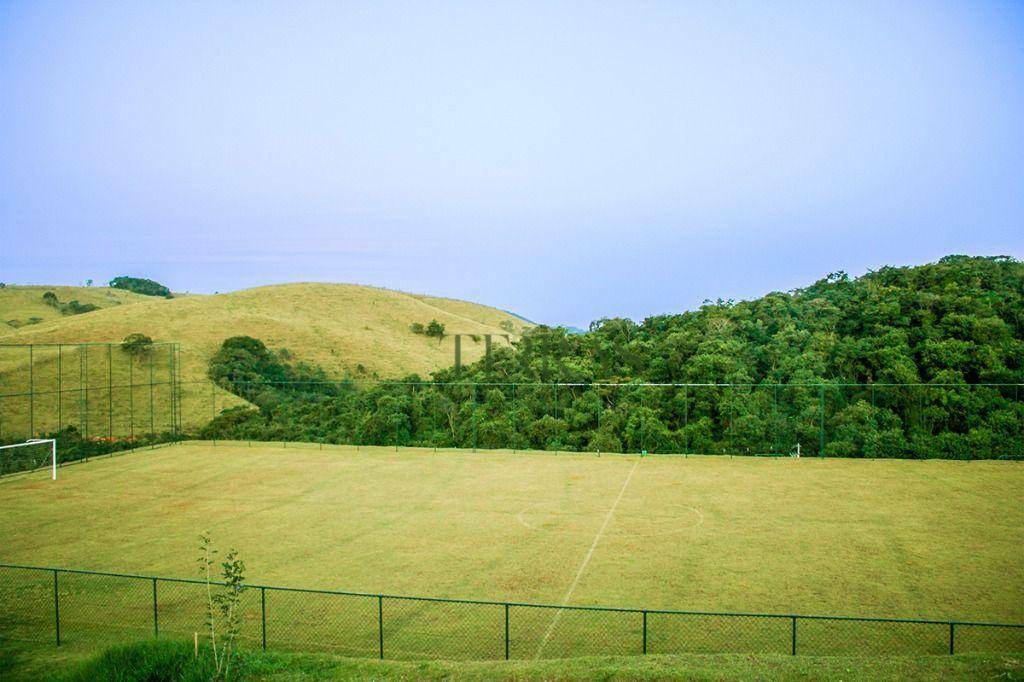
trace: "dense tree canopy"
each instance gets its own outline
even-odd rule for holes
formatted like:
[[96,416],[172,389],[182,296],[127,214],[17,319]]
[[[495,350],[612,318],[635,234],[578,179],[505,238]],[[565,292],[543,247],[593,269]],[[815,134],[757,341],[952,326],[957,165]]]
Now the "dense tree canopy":
[[360,442],[613,451],[773,453],[790,451],[798,442],[806,454],[900,457],[1021,457],[1024,452],[1024,396],[1019,395],[1024,361],[1024,264],[1011,258],[951,256],[921,267],[886,267],[853,280],[840,271],[802,289],[743,302],[711,301],[696,311],[648,318],[639,324],[627,319],[601,319],[585,334],[571,334],[561,328],[538,327],[527,332],[514,349],[497,349],[490,361],[438,372],[427,386],[416,377],[366,388],[345,384],[333,390],[287,391],[266,384],[289,370],[252,372],[244,386],[229,375],[217,378],[221,385],[251,400],[255,390],[275,394],[275,400],[256,401],[263,411],[241,410],[221,416],[207,429],[211,435]]
[[165,286],[149,279],[124,276],[117,276],[109,282],[109,287],[128,290],[139,294],[153,296],[158,296],[166,298],[173,298],[171,291]]

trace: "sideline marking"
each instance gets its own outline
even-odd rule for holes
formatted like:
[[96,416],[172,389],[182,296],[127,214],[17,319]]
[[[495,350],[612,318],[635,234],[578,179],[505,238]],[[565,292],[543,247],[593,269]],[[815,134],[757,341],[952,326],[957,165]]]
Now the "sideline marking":
[[[566,606],[579,582],[585,569],[613,515],[641,459],[638,458],[629,472],[613,504],[609,509],[601,526],[577,571],[573,581],[563,598],[561,606]],[[534,660],[539,659],[564,610],[559,608],[547,630],[535,655]]]

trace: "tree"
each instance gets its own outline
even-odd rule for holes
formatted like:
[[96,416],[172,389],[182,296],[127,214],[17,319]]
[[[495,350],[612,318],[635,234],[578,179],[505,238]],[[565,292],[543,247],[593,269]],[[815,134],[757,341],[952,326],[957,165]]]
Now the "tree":
[[147,335],[140,333],[132,333],[125,337],[121,345],[123,350],[131,355],[136,356],[142,355],[150,351],[153,345],[153,340]]
[[246,588],[245,581],[245,564],[238,556],[237,550],[232,549],[225,555],[225,559],[221,564],[221,573],[222,583],[216,590],[212,579],[212,570],[217,552],[213,547],[210,535],[207,530],[199,536],[200,543],[199,548],[200,554],[197,560],[199,571],[204,580],[207,598],[206,627],[209,632],[211,649],[216,676],[228,680],[232,661],[236,655],[236,643],[241,631],[241,619],[239,613],[242,594]]
[[432,319],[427,325],[425,329],[425,335],[429,337],[433,337],[441,340],[445,335],[445,325],[439,322],[435,319]]
[[171,291],[165,286],[149,279],[124,276],[117,276],[109,282],[109,287],[132,291],[143,295],[154,296],[158,296],[166,298],[173,298]]
[[55,308],[59,308],[59,301],[56,295],[53,291],[47,291],[42,295],[42,299],[45,304]]

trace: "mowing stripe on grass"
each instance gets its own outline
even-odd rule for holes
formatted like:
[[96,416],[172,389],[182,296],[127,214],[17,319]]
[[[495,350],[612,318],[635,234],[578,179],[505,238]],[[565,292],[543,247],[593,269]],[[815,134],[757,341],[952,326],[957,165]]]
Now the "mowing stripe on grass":
[[[607,513],[604,520],[583,560],[579,566],[573,581],[559,605],[563,607],[567,605],[583,574],[621,499],[640,461],[638,458],[627,475],[617,496]],[[551,636],[564,610],[560,607],[556,612],[541,642],[533,660],[539,659]]]

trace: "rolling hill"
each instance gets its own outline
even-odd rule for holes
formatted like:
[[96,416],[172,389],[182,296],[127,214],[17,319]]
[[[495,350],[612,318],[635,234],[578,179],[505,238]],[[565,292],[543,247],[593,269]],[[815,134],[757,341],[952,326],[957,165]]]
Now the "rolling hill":
[[[206,381],[207,362],[226,337],[245,334],[261,339],[272,349],[286,348],[295,360],[319,365],[333,378],[401,377],[413,373],[424,375],[454,363],[454,333],[504,335],[510,327],[516,335],[530,324],[510,313],[474,303],[349,284],[298,283],[261,287],[218,295],[199,295],[162,299],[102,288],[8,286],[0,291],[0,319],[51,314],[41,322],[21,327],[0,326],[0,344],[61,343],[120,341],[130,333],[143,333],[158,341],[180,342],[181,377],[185,384],[184,420],[187,427],[209,417],[209,402],[196,397],[196,407],[190,407],[189,395],[206,396],[211,385]],[[106,305],[100,310],[67,317],[41,302],[42,292],[53,290],[61,301],[72,299]],[[0,357],[0,392],[8,392],[23,357]],[[445,325],[448,336],[440,341],[410,332],[412,322],[427,323],[434,318]],[[464,337],[462,345],[463,361],[471,362],[482,357],[485,343]],[[225,395],[225,405],[237,403],[240,399]],[[47,367],[38,367],[38,376],[47,376]],[[506,343],[501,336],[494,343]]]
[[58,309],[44,302],[42,296],[47,291],[53,292],[62,304],[74,300],[82,304],[91,304],[101,309],[152,300],[153,298],[125,290],[102,287],[95,287],[16,285],[8,285],[0,289],[0,336],[17,329],[67,318]]

